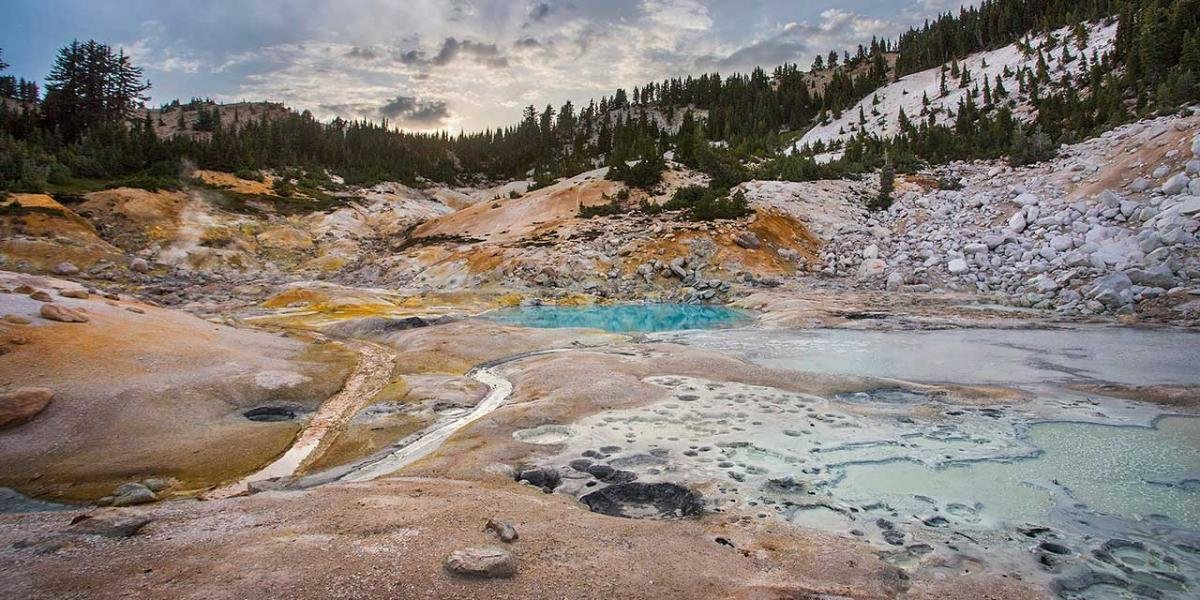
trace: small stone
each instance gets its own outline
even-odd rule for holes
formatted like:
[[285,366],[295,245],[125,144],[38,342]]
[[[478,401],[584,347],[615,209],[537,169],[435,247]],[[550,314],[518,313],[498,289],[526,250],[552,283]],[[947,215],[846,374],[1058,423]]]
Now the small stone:
[[1181,193],[1188,188],[1189,179],[1185,174],[1180,173],[1173,176],[1162,185],[1161,190],[1165,195],[1175,195]]
[[80,515],[73,519],[69,528],[65,530],[67,533],[98,536],[117,539],[131,537],[137,534],[140,530],[154,520],[145,517],[125,519],[119,518],[93,517],[89,515]]
[[67,276],[79,273],[80,269],[72,263],[64,261],[58,264],[53,268],[53,272],[58,275],[65,275]]
[[1139,176],[1126,187],[1132,192],[1139,193],[1147,191],[1152,187],[1152,183],[1147,179]]
[[758,237],[752,232],[747,231],[741,233],[734,238],[734,242],[739,246],[745,249],[756,249],[760,247],[761,243]]
[[953,259],[948,263],[948,268],[951,273],[956,275],[965,273],[969,268],[965,260],[961,259]]
[[887,266],[886,262],[881,259],[876,258],[864,260],[860,266],[859,271],[860,276],[865,277],[872,277],[882,275]]
[[169,488],[171,484],[169,480],[160,478],[150,478],[142,481],[141,483],[153,492],[157,493]]
[[499,548],[485,547],[454,550],[444,561],[444,569],[453,574],[473,577],[490,578],[508,578],[514,576],[517,570],[517,563],[515,557],[509,552]]
[[518,539],[519,535],[513,525],[507,522],[494,519],[489,519],[486,524],[485,528],[495,533],[502,542],[510,543]]
[[79,323],[88,322],[88,317],[84,315],[79,311],[56,304],[44,304],[39,312],[40,316],[49,320],[68,323]]
[[292,477],[276,477],[272,478],[252,481],[247,484],[247,492],[251,495],[265,492],[283,490],[291,483]]
[[1074,241],[1068,236],[1054,236],[1050,241],[1051,247],[1055,250],[1061,252],[1069,250],[1073,247]]
[[561,477],[557,470],[549,467],[537,468],[526,469],[520,472],[518,476],[518,481],[525,481],[547,492],[551,492],[558,486],[561,481]]
[[69,289],[67,290],[60,290],[59,295],[66,298],[79,299],[86,299],[89,297],[89,293],[83,289]]
[[983,237],[982,242],[990,250],[994,250],[1003,244],[1006,238],[1000,235],[988,235]]
[[1177,280],[1171,269],[1165,265],[1160,265],[1146,269],[1131,269],[1124,272],[1129,278],[1133,284],[1149,287],[1160,287],[1166,289],[1173,288]]
[[12,314],[8,314],[3,317],[4,321],[11,324],[24,325],[30,324],[32,321],[31,319],[22,315]]
[[1200,213],[1200,197],[1193,197],[1182,201],[1176,205],[1176,209],[1181,215],[1188,216],[1194,215]]
[[27,422],[43,411],[53,398],[53,391],[46,388],[26,387],[10,392],[0,394],[0,430],[20,425]]
[[147,487],[141,483],[127,483],[117,487],[113,494],[113,501],[112,506],[117,507],[130,506],[154,502],[158,500],[156,494]]
[[1023,211],[1018,211],[1011,216],[1008,222],[1008,228],[1015,233],[1019,233],[1025,230],[1027,223],[1025,215]]
[[903,284],[903,276],[898,272],[894,272],[888,275],[885,286],[885,289],[889,291],[898,291]]
[[134,258],[130,263],[130,270],[139,273],[146,273],[149,269],[149,264],[145,259],[141,258]]
[[38,290],[29,294],[29,297],[34,300],[41,302],[53,302],[53,297],[47,292],[42,290]]

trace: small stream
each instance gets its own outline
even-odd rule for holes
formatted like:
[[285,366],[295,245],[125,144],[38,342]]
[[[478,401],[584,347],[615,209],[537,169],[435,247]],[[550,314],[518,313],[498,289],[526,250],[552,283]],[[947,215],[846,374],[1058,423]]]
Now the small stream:
[[440,447],[442,443],[461,428],[499,408],[510,396],[513,388],[512,383],[489,368],[478,368],[469,372],[467,376],[486,385],[489,390],[484,398],[468,413],[444,422],[421,432],[420,435],[357,466],[340,477],[341,481],[369,481],[395,472],[427,456]]
[[467,373],[467,377],[484,384],[489,391],[470,412],[435,424],[362,461],[309,478],[309,484],[335,480],[356,482],[373,480],[393,473],[433,453],[451,436],[462,428],[496,410],[507,402],[513,391],[512,383],[495,370],[502,365],[534,356],[564,352],[566,349],[549,349],[513,355],[478,366]]

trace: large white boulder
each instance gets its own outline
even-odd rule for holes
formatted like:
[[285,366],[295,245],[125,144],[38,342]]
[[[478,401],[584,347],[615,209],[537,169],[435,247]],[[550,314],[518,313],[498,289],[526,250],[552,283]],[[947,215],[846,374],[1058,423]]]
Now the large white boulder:
[[1014,198],[1014,202],[1022,206],[1036,205],[1039,201],[1038,197],[1033,194],[1027,192],[1020,194]]
[[1178,173],[1170,178],[1162,185],[1161,190],[1165,195],[1173,195],[1180,194],[1187,189],[1190,180],[1184,173]]
[[1023,211],[1018,211],[1011,216],[1008,222],[1008,229],[1016,233],[1024,231],[1027,226],[1025,215]]
[[867,259],[862,262],[859,269],[859,273],[861,277],[872,277],[880,275],[884,272],[887,266],[884,260],[876,258],[874,259]]

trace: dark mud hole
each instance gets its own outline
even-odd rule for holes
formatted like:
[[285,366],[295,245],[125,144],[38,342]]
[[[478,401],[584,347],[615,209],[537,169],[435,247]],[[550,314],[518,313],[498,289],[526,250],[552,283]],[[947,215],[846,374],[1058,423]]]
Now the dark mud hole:
[[297,420],[301,416],[301,411],[295,407],[285,406],[264,406],[254,408],[243,412],[242,416],[248,420],[256,422],[284,422]]
[[611,516],[630,518],[662,518],[666,519],[694,517],[701,516],[704,512],[703,497],[687,487],[672,483],[653,483],[629,482],[615,484],[585,495],[580,499],[591,511]]

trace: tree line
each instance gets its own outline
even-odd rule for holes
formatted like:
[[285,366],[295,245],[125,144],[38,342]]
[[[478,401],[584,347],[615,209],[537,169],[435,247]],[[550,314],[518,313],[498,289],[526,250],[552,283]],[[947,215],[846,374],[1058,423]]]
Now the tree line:
[[[247,116],[235,125],[222,124],[218,105],[205,101],[171,105],[182,126],[183,110],[198,111],[191,128],[204,134],[159,139],[143,102],[150,83],[123,52],[93,41],[73,42],[59,51],[40,98],[36,83],[0,76],[0,96],[13,99],[0,105],[0,189],[34,189],[73,178],[116,179],[147,176],[169,180],[182,157],[205,167],[232,171],[292,167],[337,173],[353,184],[385,180],[458,182],[531,177],[541,184],[602,165],[614,166],[612,176],[645,188],[658,182],[663,152],[673,148],[677,160],[710,174],[717,189],[730,189],[745,178],[803,179],[848,176],[889,164],[902,171],[923,164],[958,159],[1010,157],[1016,163],[1044,159],[1058,143],[1074,141],[1153,111],[1170,110],[1200,98],[1200,0],[987,0],[976,6],[945,14],[892,40],[873,40],[856,51],[821,55],[808,67],[791,64],[727,76],[711,73],[647,83],[582,105],[527,107],[520,121],[510,126],[457,134],[398,131],[388,123],[338,119],[324,124],[305,111],[270,118]],[[842,146],[842,159],[819,165],[811,156],[827,147],[787,156],[780,152],[798,132],[836,117],[886,83],[914,71],[941,66],[944,86],[966,87],[971,91],[953,112],[952,123],[940,123],[930,111],[900,116],[899,133],[885,140],[861,131]],[[1083,55],[1064,39],[1055,51],[1086,66],[1072,81],[1052,80],[1040,55],[1037,67],[1016,74],[1021,89],[1007,91],[1001,81],[977,80],[957,63],[971,53],[1021,41],[1032,34],[1068,26],[1078,40],[1092,19],[1118,20],[1114,51],[1101,56]],[[1017,90],[1030,99],[1037,116],[1033,123],[1019,123],[1011,113],[1009,96]]]

